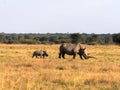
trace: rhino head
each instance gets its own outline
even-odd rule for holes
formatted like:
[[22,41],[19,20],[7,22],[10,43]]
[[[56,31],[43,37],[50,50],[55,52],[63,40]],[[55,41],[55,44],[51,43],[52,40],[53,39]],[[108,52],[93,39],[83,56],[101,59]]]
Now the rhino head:
[[83,47],[80,48],[78,53],[81,59],[83,59],[83,57],[86,59],[93,58],[97,58],[86,54],[85,51],[86,48],[81,48]]
[[49,57],[48,56],[48,55],[46,51],[43,51],[43,56]]
[[79,54],[80,58],[83,59],[82,57],[84,57],[86,60],[85,54],[86,56],[85,49],[87,48],[83,48],[81,46],[77,54]]

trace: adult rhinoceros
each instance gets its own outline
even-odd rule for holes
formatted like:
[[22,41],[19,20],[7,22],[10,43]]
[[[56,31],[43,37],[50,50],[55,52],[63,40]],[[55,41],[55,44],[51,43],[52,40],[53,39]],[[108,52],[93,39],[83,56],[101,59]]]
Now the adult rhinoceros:
[[65,54],[69,55],[73,55],[73,59],[75,59],[77,53],[78,55],[79,53],[80,58],[83,59],[82,57],[85,57],[83,58],[88,59],[84,56],[86,55],[85,52],[85,48],[82,48],[80,44],[79,43],[77,44],[68,43],[64,43],[60,45],[59,52],[60,50],[59,54],[59,58],[61,58],[62,55],[62,58],[65,58]]

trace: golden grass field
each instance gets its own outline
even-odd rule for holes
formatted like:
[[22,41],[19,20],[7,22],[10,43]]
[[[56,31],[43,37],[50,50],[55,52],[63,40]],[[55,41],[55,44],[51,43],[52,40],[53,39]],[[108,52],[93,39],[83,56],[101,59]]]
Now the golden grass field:
[[[112,45],[96,45],[92,46],[88,45],[81,45],[87,48],[85,52],[90,53],[91,56],[95,56],[97,58],[91,58],[87,60],[81,60],[77,54],[77,56],[75,60],[73,60],[71,56],[66,55],[66,59],[60,59],[58,58],[59,48],[60,45],[31,45],[13,44],[9,45],[5,44],[0,44],[0,90],[120,90],[120,46]],[[36,50],[47,50],[49,56],[44,59],[40,58],[32,58],[32,52]]]

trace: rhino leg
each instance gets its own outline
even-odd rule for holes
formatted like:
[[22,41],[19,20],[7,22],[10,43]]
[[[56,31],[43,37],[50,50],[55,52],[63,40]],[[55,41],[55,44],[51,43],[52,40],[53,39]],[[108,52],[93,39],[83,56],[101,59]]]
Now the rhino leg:
[[39,55],[35,55],[37,59],[37,57]]
[[63,51],[62,56],[62,58],[66,59],[65,58],[65,53]]
[[80,58],[83,59],[82,55],[80,55]]
[[45,58],[45,55],[42,56],[41,54],[41,57]]
[[61,58],[61,53],[59,53],[59,58]]
[[73,59],[75,59],[76,55],[75,53],[73,56]]
[[59,54],[59,58],[61,58],[62,55],[62,58],[66,59],[65,58],[65,52],[60,52]]

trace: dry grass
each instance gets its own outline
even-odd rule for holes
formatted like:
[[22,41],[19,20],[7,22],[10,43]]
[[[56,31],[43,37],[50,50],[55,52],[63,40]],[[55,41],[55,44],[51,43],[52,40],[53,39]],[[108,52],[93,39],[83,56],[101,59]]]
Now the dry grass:
[[[12,45],[0,44],[0,90],[119,90],[120,88],[120,46],[111,45],[107,46],[97,45],[93,46],[83,45],[87,48],[87,52],[91,55],[96,56],[97,59],[92,58],[87,60],[81,60],[78,55],[74,61],[71,56],[66,55],[66,59],[58,59],[59,45]],[[50,56],[44,59],[37,58],[32,58],[32,54],[34,50],[41,50],[39,49],[46,50]]]

